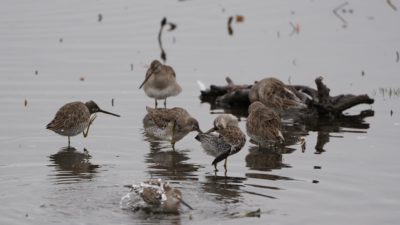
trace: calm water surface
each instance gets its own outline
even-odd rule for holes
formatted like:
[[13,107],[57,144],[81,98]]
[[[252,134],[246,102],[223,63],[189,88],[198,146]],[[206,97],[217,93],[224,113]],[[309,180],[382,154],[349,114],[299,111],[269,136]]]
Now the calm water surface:
[[[0,171],[0,224],[203,224],[207,222],[213,224],[398,224],[400,205],[400,175],[399,152],[400,108],[399,99],[400,77],[400,62],[396,61],[396,52],[400,51],[399,11],[395,11],[384,1],[351,1],[337,12],[348,22],[344,23],[331,12],[343,1],[322,2],[309,0],[295,1],[172,1],[13,1],[1,0],[0,5]],[[157,35],[160,22],[164,15],[170,21],[177,24],[177,30],[163,33],[163,43],[167,56],[167,63],[174,67],[184,91],[178,97],[169,99],[168,105],[184,107],[199,120],[202,130],[208,129],[219,110],[211,111],[209,104],[200,104],[197,79],[206,84],[225,84],[224,77],[229,76],[237,83],[250,83],[268,76],[275,76],[286,82],[314,86],[314,78],[322,74],[333,95],[344,93],[368,94],[376,100],[372,106],[360,106],[348,111],[353,113],[372,108],[376,116],[365,119],[365,130],[346,126],[312,131],[306,136],[306,149],[304,153],[297,144],[275,153],[260,153],[249,143],[237,154],[229,158],[227,175],[220,171],[215,175],[211,164],[212,158],[205,154],[192,133],[176,144],[176,152],[166,143],[150,141],[143,133],[142,119],[145,115],[145,106],[154,104],[138,88],[151,61],[160,57]],[[195,210],[184,209],[180,215],[147,215],[120,208],[120,200],[128,191],[123,185],[140,182],[151,177],[164,178],[182,190],[185,199]],[[45,129],[59,107],[74,100],[95,100],[102,108],[123,115],[119,118],[99,114],[87,139],[80,135],[71,139],[72,149],[66,150],[67,139]],[[226,27],[228,16],[244,15],[244,22],[231,24],[235,33],[230,37]],[[261,208],[261,217],[242,217],[243,213]],[[300,27],[299,33],[292,33],[291,23]],[[326,140],[323,148],[315,148],[319,140]],[[240,127],[245,128],[244,117]],[[400,2],[392,1],[399,8]]]

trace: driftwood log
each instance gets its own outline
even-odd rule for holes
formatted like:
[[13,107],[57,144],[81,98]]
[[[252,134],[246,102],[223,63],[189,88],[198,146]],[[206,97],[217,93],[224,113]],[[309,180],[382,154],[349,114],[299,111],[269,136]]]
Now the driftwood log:
[[[334,96],[330,96],[330,90],[322,81],[322,77],[317,77],[315,81],[317,89],[300,85],[287,85],[287,87],[298,92],[306,94],[309,97],[303,101],[309,107],[304,111],[296,112],[297,116],[296,117],[313,119],[320,118],[340,119],[349,117],[342,112],[359,104],[371,104],[375,101],[367,95],[355,95],[349,94]],[[201,101],[210,103],[213,109],[221,108],[228,111],[233,109],[242,108],[244,112],[242,116],[247,117],[245,112],[250,104],[249,93],[253,85],[236,85],[228,76],[226,79],[227,85],[223,86],[211,85],[209,89],[201,91],[200,97]],[[362,119],[369,116],[373,116],[373,110],[366,110],[355,116],[351,116],[351,119]],[[289,112],[281,112],[284,114]],[[295,113],[291,111],[290,114]]]
[[[291,119],[297,123],[289,125],[283,124],[283,131],[286,144],[290,145],[296,143],[302,136],[306,135],[310,130],[318,133],[316,146],[315,147],[316,153],[321,153],[325,151],[324,148],[325,144],[329,142],[331,132],[357,132],[364,133],[367,131],[361,131],[369,128],[369,124],[364,121],[364,118],[374,116],[374,110],[364,110],[356,115],[346,115],[344,111],[360,104],[373,104],[374,100],[366,95],[362,95],[344,94],[336,96],[330,96],[330,90],[322,81],[322,77],[315,78],[316,89],[307,86],[297,85],[286,85],[286,87],[302,100],[307,107],[306,109],[284,110],[279,112],[283,119]],[[248,107],[250,104],[249,94],[253,85],[237,85],[228,77],[226,77],[227,85],[223,86],[211,85],[209,89],[201,91],[200,97],[201,101],[210,103],[212,110],[217,109],[223,109],[225,113],[231,113],[240,118],[248,116]]]

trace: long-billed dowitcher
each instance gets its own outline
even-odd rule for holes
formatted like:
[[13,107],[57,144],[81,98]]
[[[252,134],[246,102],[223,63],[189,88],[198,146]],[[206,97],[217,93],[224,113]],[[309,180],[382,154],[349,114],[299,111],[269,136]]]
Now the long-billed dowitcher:
[[250,89],[249,96],[250,102],[260,101],[265,105],[279,110],[293,108],[297,108],[301,109],[307,107],[302,99],[306,96],[297,96],[302,94],[294,90],[286,85],[281,81],[275,78],[266,78],[259,81]]
[[171,142],[173,149],[176,142],[180,140],[190,132],[195,131],[201,132],[199,126],[198,121],[194,118],[184,109],[179,107],[175,107],[170,109],[157,109],[149,107],[146,107],[148,114],[144,117],[143,122],[146,133],[159,139],[166,140]]
[[[115,116],[120,117],[119,115],[102,110],[94,101],[89,101],[85,103],[77,101],[75,102],[67,103],[58,110],[56,114],[54,119],[45,127],[51,130],[58,134],[64,136],[68,136],[68,147],[70,144],[70,137],[75,136],[82,132],[83,132],[84,137],[87,137],[89,130],[90,126],[93,122],[96,117],[95,113],[100,112],[111,115]],[[95,114],[92,116],[90,115]]]
[[175,72],[172,67],[163,64],[157,60],[153,60],[150,66],[146,73],[145,79],[138,89],[141,89],[144,85],[144,90],[147,96],[155,99],[155,108],[157,108],[157,100],[164,99],[164,108],[166,108],[166,101],[167,97],[175,96],[179,94],[182,90],[180,86],[176,80],[176,76]]
[[284,140],[281,130],[281,119],[278,113],[271,109],[267,107],[262,103],[257,100],[250,105],[248,109],[249,115],[246,122],[246,129],[247,133],[251,139],[258,144],[259,148],[266,147],[273,145],[277,143],[282,143]]
[[[215,171],[217,171],[217,163],[225,159],[224,167],[226,171],[227,157],[236,153],[240,151],[244,145],[246,141],[246,136],[240,129],[238,125],[238,119],[234,116],[230,114],[224,114],[218,116],[214,121],[214,126],[209,130],[205,133],[200,133],[195,137],[201,144],[206,153],[215,157],[212,163],[215,167]],[[218,133],[213,133],[214,130]]]
[[180,204],[183,204],[190,209],[194,209],[182,199],[182,194],[180,190],[176,188],[171,187],[168,182],[166,182],[161,179],[150,179],[137,185],[132,185],[132,189],[146,204],[144,207],[139,205],[136,207],[143,208],[150,207],[151,212],[175,213],[179,213]]

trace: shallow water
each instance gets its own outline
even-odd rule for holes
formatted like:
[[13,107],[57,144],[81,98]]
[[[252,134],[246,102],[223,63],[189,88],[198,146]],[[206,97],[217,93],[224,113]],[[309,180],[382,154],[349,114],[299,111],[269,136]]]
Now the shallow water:
[[[60,1],[18,2],[5,0],[0,2],[0,174],[1,224],[125,224],[129,223],[198,224],[206,222],[224,224],[241,224],[249,222],[259,224],[397,224],[400,207],[400,173],[399,154],[400,107],[398,95],[400,63],[396,61],[396,52],[400,51],[398,23],[400,14],[383,1],[350,1],[339,14],[347,21],[346,28],[332,12],[342,1],[260,1],[248,3],[241,1]],[[262,153],[255,151],[249,143],[237,154],[229,158],[227,175],[220,171],[215,175],[211,165],[212,157],[205,155],[193,132],[176,144],[176,152],[168,144],[149,141],[143,133],[142,119],[145,115],[145,106],[154,104],[138,87],[143,80],[147,65],[161,54],[156,40],[160,22],[165,15],[169,21],[177,24],[177,30],[163,33],[163,45],[167,54],[167,63],[173,66],[184,91],[178,96],[168,100],[168,105],[185,107],[199,121],[202,129],[208,129],[219,110],[211,111],[209,104],[201,104],[196,79],[208,84],[225,84],[224,77],[229,76],[237,83],[249,83],[267,76],[275,76],[286,82],[314,86],[314,78],[322,74],[333,95],[344,93],[368,94],[376,100],[372,106],[360,106],[348,111],[353,113],[372,108],[376,115],[366,119],[368,129],[342,127],[332,130],[311,131],[306,138],[306,149],[303,153],[299,145],[290,146],[281,153]],[[184,209],[180,215],[147,215],[120,209],[120,199],[129,191],[123,185],[140,182],[151,177],[163,178],[182,190],[185,199],[195,210]],[[72,137],[71,144],[76,150],[66,151],[67,139],[45,129],[59,107],[74,100],[94,100],[105,110],[121,114],[121,118],[99,114],[88,137]],[[234,34],[229,36],[226,25],[229,15],[244,15],[244,23],[232,23]],[[242,217],[245,212],[258,209],[262,210],[260,218]],[[329,141],[321,148],[315,149],[319,137]],[[300,32],[293,34],[290,22],[300,25]],[[243,130],[245,123],[243,117],[240,125]]]

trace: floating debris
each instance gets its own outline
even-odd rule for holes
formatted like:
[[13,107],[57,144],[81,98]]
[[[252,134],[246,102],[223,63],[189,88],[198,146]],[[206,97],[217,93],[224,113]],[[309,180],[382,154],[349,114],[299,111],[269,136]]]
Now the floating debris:
[[398,63],[400,60],[400,55],[399,51],[396,51],[396,62]]
[[394,115],[393,114],[393,110],[390,110],[390,116]]
[[35,70],[35,75],[38,75],[38,70]]
[[362,70],[361,73],[362,76],[366,75],[365,74],[364,70]]
[[291,28],[292,26],[292,31],[289,36],[291,36],[295,34],[299,34],[300,30],[300,25],[298,24],[294,24],[291,22],[290,21]]
[[27,99],[25,99],[24,104],[25,108],[27,105]]
[[132,64],[130,64],[131,71],[135,70],[134,69],[134,65]]
[[343,8],[350,3],[346,2],[344,3],[343,3],[333,9],[333,12],[336,17],[341,20],[343,24],[343,28],[346,28],[348,23],[347,22],[341,15],[338,14],[339,10],[343,9]]
[[389,6],[395,11],[397,11],[397,7],[390,1],[392,0],[388,0],[386,1]]
[[236,23],[240,23],[244,22],[245,19],[243,15],[236,15],[235,17]]
[[103,18],[102,14],[98,14],[98,22],[101,22]]
[[313,180],[312,183],[316,183],[315,184],[320,182],[317,180]]
[[83,77],[80,77],[80,81],[83,81],[81,82],[85,81],[85,77],[81,76]]
[[114,98],[112,98],[111,103],[112,107],[114,107]]
[[314,166],[314,169],[321,169],[323,167],[319,166]]
[[63,38],[60,38],[59,41],[61,44],[63,42]]
[[378,92],[381,96],[385,98],[386,96],[390,98],[393,97],[399,97],[400,95],[400,88],[380,88],[379,87]]
[[234,16],[230,16],[228,19],[227,25],[228,33],[228,34],[232,36],[234,32],[232,27],[232,23],[235,18],[236,23],[240,23],[244,22],[245,17],[242,15],[236,15]]

